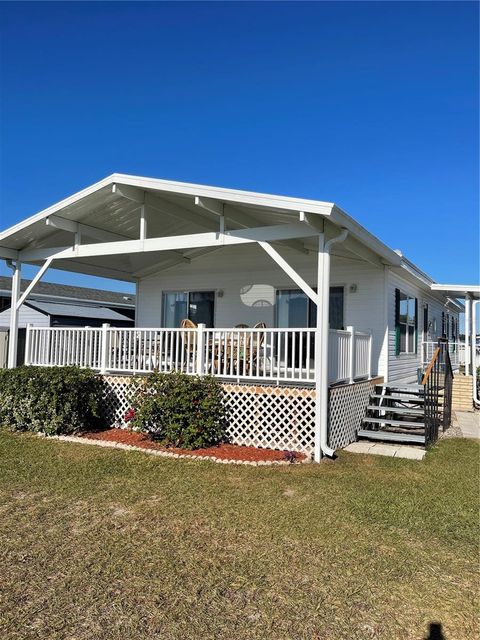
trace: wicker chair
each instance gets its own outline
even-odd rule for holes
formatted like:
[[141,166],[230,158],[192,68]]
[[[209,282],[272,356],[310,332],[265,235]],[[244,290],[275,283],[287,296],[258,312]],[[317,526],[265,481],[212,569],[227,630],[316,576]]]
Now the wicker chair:
[[180,328],[188,331],[181,331],[182,346],[185,356],[185,367],[187,371],[191,369],[195,366],[196,346],[196,335],[192,335],[191,329],[197,329],[197,325],[190,319],[186,318],[181,321]]
[[[242,364],[244,360],[246,364],[245,370],[250,376],[255,369],[260,350],[265,340],[265,332],[259,332],[255,334],[246,334],[240,335],[237,346],[238,352],[238,357],[241,371],[242,373],[244,368]],[[263,322],[260,322],[254,325],[253,329],[266,329],[267,325]],[[235,357],[235,362],[238,360]]]

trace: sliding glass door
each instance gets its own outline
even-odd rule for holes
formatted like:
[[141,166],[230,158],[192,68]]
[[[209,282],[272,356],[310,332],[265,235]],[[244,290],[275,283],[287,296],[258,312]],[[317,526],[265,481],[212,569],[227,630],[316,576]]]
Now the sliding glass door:
[[171,292],[164,292],[162,298],[162,326],[166,328],[178,328],[183,320],[187,318],[197,324],[203,323],[208,327],[213,327],[214,319],[215,291],[173,291]]
[[[282,289],[276,291],[276,326],[280,328],[315,328],[317,312],[316,305],[301,290],[293,289]],[[329,321],[331,329],[344,329],[344,288],[340,286],[330,287]]]

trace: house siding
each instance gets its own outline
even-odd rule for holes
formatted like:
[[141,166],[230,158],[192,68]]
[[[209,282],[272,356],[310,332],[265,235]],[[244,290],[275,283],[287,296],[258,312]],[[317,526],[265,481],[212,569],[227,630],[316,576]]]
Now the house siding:
[[[264,322],[271,328],[275,322],[275,289],[297,287],[288,277],[258,246],[224,248],[196,259],[189,264],[183,264],[164,272],[141,278],[138,283],[138,314],[137,325],[141,327],[160,327],[162,320],[162,292],[180,290],[215,290],[216,294],[214,323],[216,327],[232,327],[242,322],[251,326],[258,322]],[[372,351],[373,374],[385,375],[380,356],[386,329],[384,309],[384,269],[362,261],[332,256],[331,271],[331,286],[344,286],[344,325],[352,325],[359,331],[371,330],[373,338]],[[316,256],[312,254],[302,254],[289,249],[282,250],[282,255],[311,286],[316,286],[317,272]],[[348,289],[353,283],[358,287],[354,293]]]
[[[50,320],[49,316],[42,313],[23,304],[19,312],[18,325],[19,329],[26,328],[28,324],[32,324],[38,327],[50,327]],[[10,308],[0,313],[0,327],[9,327],[10,323]]]
[[[424,304],[428,304],[428,310],[429,320],[436,320],[436,331],[429,331],[428,340],[435,341],[442,335],[442,312],[447,313],[458,320],[458,314],[447,308],[442,299],[428,293],[390,270],[388,277],[388,382],[416,382],[418,377],[418,370],[422,365],[423,315]],[[396,354],[395,307],[395,292],[397,288],[405,293],[418,299],[417,354]]]

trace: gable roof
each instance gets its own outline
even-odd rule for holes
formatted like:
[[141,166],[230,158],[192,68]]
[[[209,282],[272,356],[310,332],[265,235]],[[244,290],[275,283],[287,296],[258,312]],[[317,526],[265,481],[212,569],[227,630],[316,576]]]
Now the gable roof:
[[[60,250],[53,264],[54,268],[134,282],[153,270],[165,270],[222,247],[206,248],[200,244],[180,250],[158,249],[118,252],[103,256],[101,246],[88,257],[88,253],[69,255],[73,242],[73,230],[80,230],[82,238],[89,238],[86,243],[116,239],[120,242],[139,239],[140,209],[144,203],[151,214],[148,219],[149,238],[197,234],[213,230],[218,233],[220,214],[225,217],[230,233],[247,228],[297,222],[306,215],[325,227],[328,233],[336,235],[340,227],[348,230],[348,238],[336,250],[348,255],[357,254],[360,249],[369,257],[374,257],[377,263],[392,266],[424,289],[430,290],[434,280],[403,256],[401,252],[390,248],[347,214],[334,203],[315,200],[231,189],[115,173],[0,233],[0,258],[15,259],[21,258],[32,264],[42,264],[44,259],[39,257]],[[293,241],[305,249],[316,248],[314,238],[302,238],[301,242]]]
[[[28,299],[42,298],[52,300],[60,299],[65,300],[78,300],[86,303],[91,302],[97,304],[109,304],[129,308],[134,308],[135,304],[135,294],[129,293],[124,293],[98,289],[46,282],[41,281],[36,284],[34,289]],[[11,295],[11,277],[7,276],[0,276],[0,295]],[[22,279],[21,284],[21,292],[25,290],[32,280]]]
[[115,311],[105,307],[99,307],[77,304],[65,304],[49,302],[31,301],[24,303],[30,307],[50,316],[73,317],[99,320],[110,321],[129,321],[133,323],[131,319]]

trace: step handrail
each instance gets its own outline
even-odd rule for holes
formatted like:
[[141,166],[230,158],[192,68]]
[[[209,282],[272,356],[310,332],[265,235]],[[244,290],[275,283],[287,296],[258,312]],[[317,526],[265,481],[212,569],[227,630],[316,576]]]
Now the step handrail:
[[[424,387],[424,408],[425,442],[426,446],[434,444],[438,439],[439,426],[442,425],[443,431],[450,426],[451,418],[451,410],[453,371],[448,350],[448,344],[445,340],[440,339],[437,347],[426,370],[421,383]],[[440,395],[440,390],[444,391],[442,399]],[[441,400],[443,399],[443,405],[440,409]]]
[[441,350],[438,346],[433,354],[428,366],[423,376],[421,383],[423,385],[425,385],[430,377],[431,374],[436,361],[439,355]]

